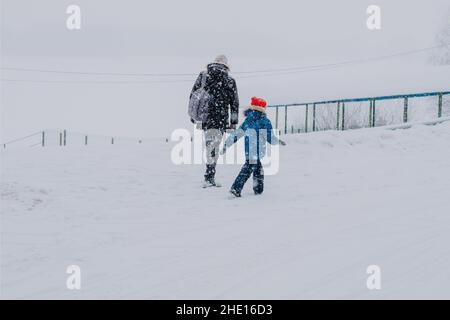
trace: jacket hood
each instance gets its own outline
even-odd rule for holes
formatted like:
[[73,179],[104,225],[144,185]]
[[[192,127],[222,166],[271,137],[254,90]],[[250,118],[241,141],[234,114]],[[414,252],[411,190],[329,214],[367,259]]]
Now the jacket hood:
[[214,73],[218,74],[222,74],[223,73],[228,74],[229,69],[228,68],[228,67],[222,64],[218,63],[212,63],[207,65],[207,70],[209,74],[214,74]]

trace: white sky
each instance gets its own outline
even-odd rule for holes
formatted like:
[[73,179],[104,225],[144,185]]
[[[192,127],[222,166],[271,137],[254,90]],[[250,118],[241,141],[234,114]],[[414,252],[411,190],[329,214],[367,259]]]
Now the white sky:
[[[109,72],[134,72],[197,73],[220,52],[228,55],[234,71],[290,67],[328,63],[384,55],[432,46],[436,34],[448,17],[449,0],[415,1],[398,0],[292,1],[238,0],[222,1],[150,1],[129,0],[125,1],[89,0],[2,0],[2,66],[80,71]],[[188,126],[186,112],[187,99],[192,83],[107,85],[101,84],[5,83],[2,89],[2,132],[5,139],[37,130],[58,128],[114,135],[143,136],[165,136],[177,127]],[[277,103],[371,94],[381,95],[413,90],[444,89],[449,80],[441,76],[426,81],[417,74],[410,75],[403,85],[397,81],[390,83],[387,79],[395,72],[389,67],[374,64],[357,66],[350,69],[317,73],[237,80],[243,106],[252,95],[261,95],[273,103]],[[141,78],[77,76],[4,71],[2,78],[60,81],[145,80]],[[366,7],[372,3],[382,8],[382,30],[373,32],[366,28]],[[71,4],[80,5],[82,13],[82,29],[78,31],[67,31],[65,9]],[[418,67],[418,57],[406,57],[400,61],[393,61],[389,66],[402,64],[403,69]],[[380,82],[363,78],[375,70]]]

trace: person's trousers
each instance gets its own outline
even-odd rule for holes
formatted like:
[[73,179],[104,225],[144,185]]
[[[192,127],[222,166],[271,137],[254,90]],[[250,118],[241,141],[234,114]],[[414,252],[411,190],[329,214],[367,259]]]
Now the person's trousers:
[[264,172],[263,167],[259,159],[254,163],[247,160],[241,169],[241,170],[231,188],[240,194],[245,184],[253,173],[253,189],[255,194],[259,194],[263,193],[264,187]]
[[219,155],[219,148],[222,141],[223,135],[223,131],[216,129],[209,129],[204,132],[206,151],[206,158],[207,162],[206,164],[205,181],[214,182],[216,170],[216,166]]

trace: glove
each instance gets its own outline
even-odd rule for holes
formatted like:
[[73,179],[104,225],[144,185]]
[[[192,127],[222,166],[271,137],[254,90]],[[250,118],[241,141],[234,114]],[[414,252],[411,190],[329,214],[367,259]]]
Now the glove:
[[191,123],[195,124],[195,120],[191,118],[191,120],[190,118]]
[[286,146],[288,144],[286,142],[280,139],[279,140],[279,144],[283,146]]

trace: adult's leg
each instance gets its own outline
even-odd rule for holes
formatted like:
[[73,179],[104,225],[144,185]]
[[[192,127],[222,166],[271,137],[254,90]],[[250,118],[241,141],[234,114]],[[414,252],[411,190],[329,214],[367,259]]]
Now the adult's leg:
[[255,194],[262,194],[264,190],[264,171],[261,161],[260,163],[259,159],[257,163],[252,165],[253,179],[253,189]]
[[219,149],[222,139],[223,135],[222,131],[215,129],[209,129],[205,131],[206,156],[207,160],[205,176],[205,181],[214,182],[215,175],[216,171],[216,166],[219,155]]
[[252,170],[251,166],[253,166],[247,161],[246,161],[237,177],[234,182],[231,188],[231,189],[236,191],[239,195],[240,194],[246,182],[252,174]]

